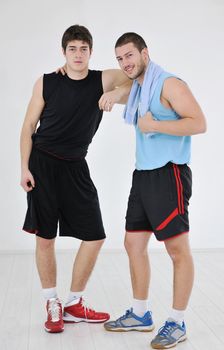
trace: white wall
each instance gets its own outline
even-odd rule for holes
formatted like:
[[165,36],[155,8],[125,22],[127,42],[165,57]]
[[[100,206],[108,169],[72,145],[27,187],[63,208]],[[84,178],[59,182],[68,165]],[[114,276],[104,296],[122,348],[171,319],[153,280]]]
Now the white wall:
[[[224,21],[224,0],[218,0],[140,0],[132,4],[131,0],[111,1],[41,0],[37,1],[29,0],[0,0],[0,39],[1,54],[0,77],[0,99],[1,125],[0,150],[1,154],[0,211],[1,219],[0,250],[29,249],[34,247],[33,236],[22,232],[21,227],[23,223],[26,207],[25,195],[20,187],[19,136],[21,126],[34,81],[45,72],[50,72],[62,65],[64,61],[61,53],[60,42],[64,29],[75,23],[86,25],[94,36],[94,52],[91,62],[91,68],[100,69],[118,67],[114,55],[113,47],[116,39],[126,31],[136,31],[144,37],[149,46],[151,58],[167,70],[176,74],[186,80],[203,108],[208,121],[208,134],[193,137],[192,167],[194,175],[193,196],[191,203],[191,242],[193,248],[203,248],[224,247],[224,236],[222,220],[223,214],[223,119],[223,110],[224,52],[223,45]],[[105,226],[108,237],[105,248],[122,248],[126,206],[134,163],[134,133],[132,128],[123,124],[121,117],[122,107],[116,106],[111,114],[105,113],[103,122],[89,150],[88,160],[92,175],[98,189]],[[59,248],[68,248],[77,247],[78,241],[68,238],[60,238],[57,243]],[[160,248],[161,244],[153,238],[151,247]]]

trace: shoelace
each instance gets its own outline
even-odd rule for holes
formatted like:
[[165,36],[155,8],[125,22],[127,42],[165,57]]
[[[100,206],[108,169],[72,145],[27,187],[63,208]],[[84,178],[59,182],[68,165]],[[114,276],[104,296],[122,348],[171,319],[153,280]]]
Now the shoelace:
[[60,310],[61,312],[60,301],[57,299],[49,301],[49,303],[48,312],[51,317],[52,321],[55,322],[59,321],[60,317]]
[[127,317],[132,311],[133,310],[130,309],[126,310],[125,314],[119,318],[118,317],[117,321],[126,319]]
[[87,315],[88,312],[91,311],[94,313],[95,313],[95,312],[89,304],[87,304],[87,303],[82,297],[80,301],[80,302],[84,309],[85,316],[86,320],[88,318]]
[[170,322],[166,322],[164,326],[163,326],[159,329],[158,334],[163,337],[164,337],[168,336],[171,332],[173,328],[169,323]]

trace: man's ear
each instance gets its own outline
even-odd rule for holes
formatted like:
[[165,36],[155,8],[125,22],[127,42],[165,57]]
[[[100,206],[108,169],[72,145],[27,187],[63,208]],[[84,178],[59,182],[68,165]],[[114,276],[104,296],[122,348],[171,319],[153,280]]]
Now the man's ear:
[[62,52],[65,57],[65,51],[63,47],[62,48]]
[[146,62],[149,58],[149,53],[148,48],[143,48],[141,52],[143,56],[144,60],[146,60]]
[[142,49],[142,53],[147,56],[149,56],[149,54],[148,47],[147,49],[146,47]]

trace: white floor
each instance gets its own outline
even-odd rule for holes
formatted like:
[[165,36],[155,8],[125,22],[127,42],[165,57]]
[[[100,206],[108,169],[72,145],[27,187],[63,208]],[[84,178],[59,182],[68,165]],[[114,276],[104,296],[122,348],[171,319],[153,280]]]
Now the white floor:
[[[106,348],[105,350],[150,349],[149,343],[156,331],[162,324],[167,316],[171,301],[172,293],[172,272],[170,260],[164,252],[151,252],[152,277],[150,298],[156,329],[153,333],[140,333],[136,332],[122,333],[105,332],[103,326],[81,323],[73,325],[66,325],[63,334],[47,334],[42,327],[45,319],[45,310],[38,279],[33,254],[0,254],[0,350],[100,350]],[[212,250],[208,251],[194,252],[196,271],[195,284],[186,318],[188,341],[178,345],[178,350],[224,350],[224,250]],[[131,296],[130,281],[128,273],[128,261],[124,252],[101,252],[97,265],[89,283],[87,291],[87,300],[99,311],[110,311],[112,319],[121,315],[130,305]],[[58,264],[58,290],[62,300],[66,299],[69,288],[73,257],[73,252],[57,252]]]

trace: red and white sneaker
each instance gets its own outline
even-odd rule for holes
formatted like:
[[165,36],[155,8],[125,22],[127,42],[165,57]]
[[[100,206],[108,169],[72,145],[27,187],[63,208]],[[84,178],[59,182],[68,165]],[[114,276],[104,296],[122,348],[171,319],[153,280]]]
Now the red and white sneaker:
[[108,320],[109,320],[110,316],[108,313],[98,312],[87,306],[83,298],[80,298],[80,299],[77,304],[77,300],[71,302],[65,305],[63,319],[65,323],[70,323],[83,322],[81,321],[92,323],[102,323]]
[[62,316],[62,306],[61,301],[57,298],[52,298],[48,300],[47,303],[46,307],[48,316],[47,320],[45,323],[45,329],[47,332],[54,333],[58,333],[63,331],[64,329],[64,322]]

